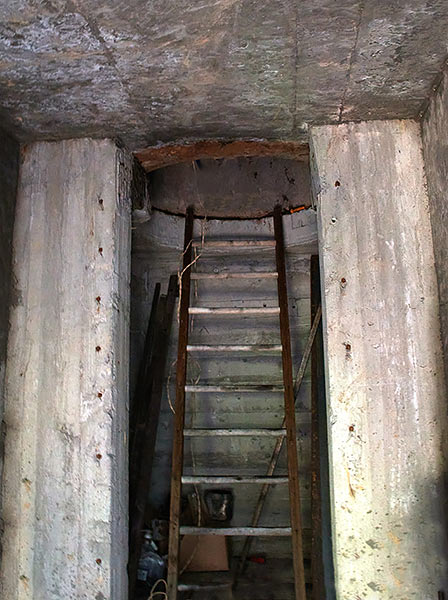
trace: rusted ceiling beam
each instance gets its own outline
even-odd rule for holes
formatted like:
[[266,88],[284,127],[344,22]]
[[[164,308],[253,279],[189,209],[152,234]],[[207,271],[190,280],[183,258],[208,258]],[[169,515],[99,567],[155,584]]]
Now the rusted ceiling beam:
[[260,156],[274,156],[302,161],[308,161],[309,151],[308,146],[294,142],[247,140],[226,141],[222,140],[204,140],[195,142],[160,145],[138,150],[134,154],[147,172],[173,164],[208,158],[212,159]]

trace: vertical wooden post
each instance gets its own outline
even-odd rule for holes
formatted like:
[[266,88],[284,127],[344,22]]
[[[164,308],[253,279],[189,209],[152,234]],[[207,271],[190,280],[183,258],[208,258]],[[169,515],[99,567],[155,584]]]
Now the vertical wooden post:
[[278,204],[274,210],[274,228],[276,244],[276,260],[278,276],[278,292],[280,311],[280,328],[282,348],[282,359],[285,407],[286,435],[290,503],[292,538],[293,561],[295,584],[295,600],[306,600],[302,537],[298,460],[297,453],[294,393],[292,365],[291,346],[286,276],[282,214],[282,207]]
[[179,533],[181,501],[181,481],[183,465],[183,433],[185,417],[185,390],[187,370],[187,350],[189,327],[190,279],[191,271],[193,224],[194,219],[193,208],[189,207],[186,212],[184,242],[183,264],[180,285],[180,300],[178,350],[176,377],[176,393],[172,461],[169,539],[167,590],[169,600],[176,600],[177,594],[179,551]]
[[[312,600],[324,600],[325,596],[324,576],[322,546],[322,500],[321,495],[320,440],[319,431],[320,427],[319,410],[319,370],[319,360],[324,358],[320,356],[319,345],[316,338],[312,348],[311,359],[311,381],[312,387],[311,402],[311,496],[312,530],[311,567],[312,575]],[[320,282],[319,259],[317,255],[311,256],[310,271],[311,311],[311,322],[313,322],[317,311],[321,303]],[[320,337],[322,332],[320,325],[319,331]]]

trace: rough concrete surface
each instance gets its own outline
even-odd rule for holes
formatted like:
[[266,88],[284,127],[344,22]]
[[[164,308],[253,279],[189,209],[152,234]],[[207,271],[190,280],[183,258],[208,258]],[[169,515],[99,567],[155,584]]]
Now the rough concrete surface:
[[4,551],[0,574],[0,596],[6,600],[58,600],[72,598],[90,600],[124,600],[127,592],[126,560],[127,552],[127,425],[130,240],[130,198],[131,162],[111,141],[79,140],[56,143],[36,143],[25,149],[19,182],[14,240],[13,270],[16,281],[16,298],[11,314],[6,381],[5,411],[6,435],[4,479]]
[[281,204],[285,210],[300,206],[310,206],[310,186],[308,162],[277,158],[254,157],[248,158],[239,158],[218,160],[208,159],[173,165],[149,173],[150,196],[153,207],[176,214],[185,214],[187,207],[192,205],[197,216],[226,218],[258,218],[272,214],[275,205]]
[[0,57],[1,113],[10,128],[22,139],[120,136],[131,149],[187,137],[254,137],[272,139],[306,139],[308,125],[349,120],[416,116],[445,57],[448,4],[442,1],[414,0],[341,1],[257,0],[129,0],[125,2],[117,0],[10,0],[0,5]]
[[447,431],[446,404],[438,311],[439,307],[427,193],[425,185],[419,125],[411,121],[389,121],[319,127],[311,131],[314,183],[317,202],[324,298],[324,340],[326,345],[330,472],[332,497],[334,554],[338,600],[434,600],[440,591],[448,591],[448,556],[444,483],[447,467],[442,444]]
[[[6,361],[7,339],[9,324],[9,307],[12,273],[11,275],[12,241],[19,161],[19,146],[13,139],[0,129],[0,486],[3,468],[3,428],[2,424],[3,416],[4,381]],[[0,513],[0,533],[2,529],[1,511]],[[1,510],[1,487],[0,489],[0,512]],[[1,560],[1,539],[0,541],[0,562]]]
[[448,75],[446,71],[439,88],[432,99],[422,124],[423,145],[426,174],[429,194],[433,237],[439,290],[442,337],[445,356],[445,367],[446,379],[448,383],[448,197],[447,192],[448,170]]

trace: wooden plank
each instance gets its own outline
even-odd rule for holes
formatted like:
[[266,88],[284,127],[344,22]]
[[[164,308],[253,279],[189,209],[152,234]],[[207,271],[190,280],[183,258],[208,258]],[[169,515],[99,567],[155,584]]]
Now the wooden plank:
[[197,272],[191,274],[191,279],[198,280],[215,279],[277,279],[278,275],[277,272],[259,271],[261,272],[239,272],[217,273],[211,273]]
[[[148,386],[153,374],[149,368],[154,341],[154,335],[156,324],[157,311],[159,303],[161,283],[156,283],[154,289],[152,304],[146,333],[142,358],[139,367],[136,386],[130,412],[130,460],[135,452],[134,445],[137,427],[143,420],[145,400],[147,399],[148,390]],[[131,468],[130,479],[132,488],[133,478]],[[131,459],[130,465],[133,464]]]
[[280,345],[258,344],[258,345],[252,344],[254,345],[187,345],[187,352],[282,352],[282,346]]
[[278,429],[184,429],[184,436],[187,437],[261,437],[271,437],[286,436],[286,430]]
[[248,247],[275,247],[275,239],[266,239],[264,240],[207,240],[204,242],[201,240],[193,240],[193,247],[210,248],[215,248],[228,247],[230,248],[235,247],[239,248]]
[[159,420],[169,342],[177,292],[177,273],[170,278],[167,296],[163,296],[159,307],[163,310],[160,326],[155,333],[154,346],[150,369],[153,374],[152,390],[148,400],[140,455],[134,458],[138,459],[138,476],[135,497],[130,498],[131,503],[129,546],[130,544],[129,571],[130,597],[133,597],[137,576],[138,565],[143,539],[144,516],[149,492],[155,449],[156,437]]
[[176,373],[176,392],[171,477],[170,512],[168,562],[167,585],[168,600],[176,600],[177,594],[179,551],[179,533],[181,502],[181,480],[183,465],[183,433],[185,418],[185,388],[187,372],[187,354],[186,350],[188,342],[189,326],[189,318],[188,311],[190,299],[190,290],[192,254],[192,241],[194,217],[193,208],[189,207],[186,212],[184,241],[183,264],[180,286],[179,326],[178,345],[178,353]]
[[216,528],[189,526],[182,526],[180,529],[180,535],[207,535],[230,536],[276,536],[274,537],[291,536],[292,531],[291,527],[231,527]]
[[255,476],[251,477],[235,476],[182,476],[182,484],[208,484],[212,485],[216,484],[220,485],[227,484],[258,484],[275,485],[288,483],[288,477],[259,477]]
[[271,315],[280,313],[280,307],[249,307],[245,308],[235,307],[224,308],[220,307],[189,307],[189,314],[199,315],[200,314],[227,315]]
[[236,385],[229,384],[220,386],[214,385],[185,385],[185,392],[198,393],[243,393],[266,392],[283,393],[284,389],[283,386],[269,385]]
[[290,336],[287,288],[282,215],[282,207],[278,204],[274,210],[274,228],[276,243],[276,260],[278,276],[277,280],[280,312],[280,330],[283,349],[282,358],[284,389],[286,427],[287,434],[286,439],[288,467],[292,537],[292,547],[295,583],[295,600],[306,600],[305,579],[303,557],[301,512],[300,506],[299,471],[297,449],[295,415],[295,407]]
[[[319,361],[320,357],[318,344],[314,343],[312,348],[311,359],[311,468],[312,472],[311,485],[312,540],[311,570],[312,574],[312,600],[319,600],[325,597],[324,572],[322,545],[322,513],[321,490],[320,450],[319,429],[319,392],[318,385]],[[310,270],[311,304],[311,318],[314,322],[315,317],[321,306],[320,289],[319,257],[314,255],[311,258]]]

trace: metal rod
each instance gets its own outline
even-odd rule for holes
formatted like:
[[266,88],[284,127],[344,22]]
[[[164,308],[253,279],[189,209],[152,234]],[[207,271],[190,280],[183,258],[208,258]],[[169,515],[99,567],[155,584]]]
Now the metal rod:
[[188,311],[190,299],[190,281],[192,257],[192,242],[194,215],[193,209],[190,205],[186,212],[184,242],[183,266],[180,285],[179,333],[178,340],[178,353],[176,375],[176,393],[171,476],[170,517],[169,532],[168,566],[167,583],[167,594],[169,600],[176,600],[177,594],[179,551],[179,533],[181,502],[181,480],[183,465],[183,433],[185,418],[185,388],[187,373],[187,355],[186,348],[188,343],[189,323]]
[[214,528],[190,526],[180,526],[180,535],[204,535],[227,536],[291,536],[292,531],[291,527],[241,527],[219,528]]
[[258,437],[271,437],[286,436],[286,429],[277,429],[184,429],[184,436],[187,437]]
[[306,600],[305,576],[304,570],[299,478],[299,467],[298,463],[295,416],[295,404],[292,365],[291,346],[285,258],[282,216],[282,207],[278,204],[274,210],[274,228],[276,244],[275,248],[278,277],[278,291],[280,311],[280,330],[283,350],[282,355],[285,408],[287,460],[288,466],[289,490],[292,536],[292,543],[293,565],[295,585],[295,600]]
[[253,477],[231,476],[182,476],[182,484],[206,484],[211,485],[216,484],[220,485],[227,484],[258,484],[275,485],[288,483],[288,477],[259,477],[255,476]]

